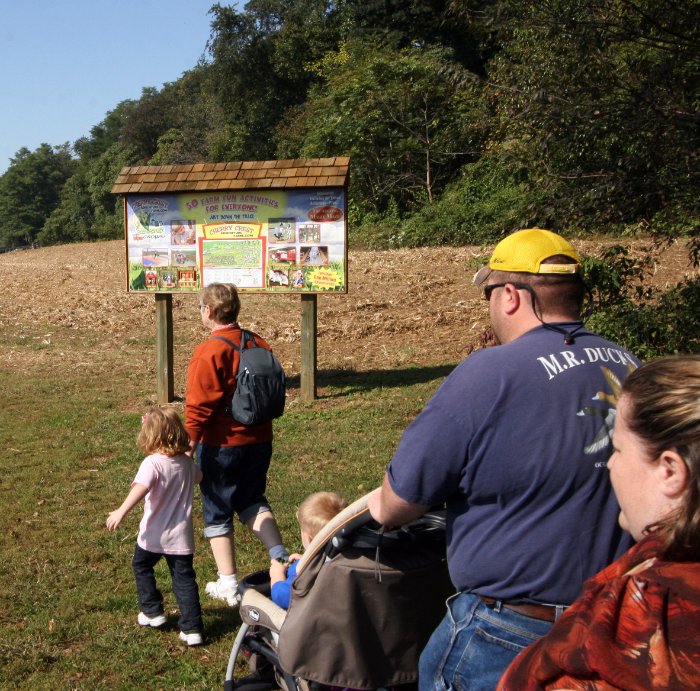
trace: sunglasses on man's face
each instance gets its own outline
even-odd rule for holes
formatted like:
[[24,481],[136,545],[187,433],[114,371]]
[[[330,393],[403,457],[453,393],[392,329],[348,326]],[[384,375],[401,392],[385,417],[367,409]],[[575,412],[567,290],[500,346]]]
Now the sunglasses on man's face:
[[496,283],[484,286],[484,295],[486,302],[490,301],[491,293],[497,288],[503,287],[507,285],[511,285],[518,290],[529,290],[534,296],[534,293],[529,285],[524,284],[520,283],[508,282],[504,282],[500,283]]
[[497,288],[504,287],[507,283],[495,283],[484,286],[484,299],[489,303],[492,292]]

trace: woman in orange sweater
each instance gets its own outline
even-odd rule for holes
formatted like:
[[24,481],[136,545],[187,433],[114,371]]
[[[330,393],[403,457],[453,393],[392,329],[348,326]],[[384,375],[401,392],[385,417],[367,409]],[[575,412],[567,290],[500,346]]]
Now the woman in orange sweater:
[[[204,520],[204,536],[209,539],[218,572],[218,579],[206,584],[206,593],[233,606],[240,602],[235,556],[233,518],[234,513],[264,544],[272,559],[285,559],[289,556],[283,545],[279,530],[265,495],[267,473],[272,455],[272,421],[247,426],[233,419],[229,406],[236,382],[239,360],[239,351],[215,337],[220,335],[240,347],[241,329],[237,322],[241,301],[234,285],[215,283],[201,290],[199,307],[203,325],[211,331],[211,337],[196,347],[188,368],[186,399],[186,426],[198,464],[203,474],[201,485]],[[270,346],[255,333],[255,344],[269,350]]]

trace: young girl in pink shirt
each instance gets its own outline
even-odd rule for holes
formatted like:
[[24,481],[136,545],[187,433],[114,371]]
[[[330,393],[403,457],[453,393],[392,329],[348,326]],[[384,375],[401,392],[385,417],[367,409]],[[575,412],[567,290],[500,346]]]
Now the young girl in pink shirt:
[[137,589],[139,609],[138,622],[141,626],[160,628],[166,623],[161,592],[157,588],[153,567],[164,556],[171,574],[173,592],[180,610],[179,626],[181,639],[190,646],[202,645],[202,617],[195,571],[193,567],[194,540],[192,516],[194,485],[201,481],[202,473],[189,455],[190,439],[175,408],[154,408],[142,417],[142,427],[137,438],[138,447],[147,455],[140,466],[128,495],[120,507],[109,514],[106,524],[108,530],[115,530],[127,514],[143,499],[144,513],[140,526],[132,564]]

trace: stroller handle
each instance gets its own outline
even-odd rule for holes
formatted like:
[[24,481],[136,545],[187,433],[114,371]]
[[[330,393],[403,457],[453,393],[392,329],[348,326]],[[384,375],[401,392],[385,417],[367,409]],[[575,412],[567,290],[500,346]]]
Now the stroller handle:
[[[310,560],[321,550],[327,548],[329,542],[337,551],[341,551],[347,543],[347,537],[362,527],[375,522],[369,511],[368,502],[371,492],[361,497],[341,511],[324,526],[314,538],[298,562],[297,571],[297,577],[301,574]],[[411,526],[420,526],[428,530],[445,530],[445,510],[441,507],[435,507],[422,516],[407,524]]]

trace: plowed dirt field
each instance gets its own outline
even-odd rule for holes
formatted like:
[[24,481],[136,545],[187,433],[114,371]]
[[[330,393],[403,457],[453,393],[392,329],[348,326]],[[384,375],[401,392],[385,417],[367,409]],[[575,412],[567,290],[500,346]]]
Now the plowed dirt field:
[[[126,293],[124,241],[108,241],[12,252],[0,255],[0,267],[6,288],[0,295],[0,324],[5,334],[0,352],[0,362],[14,369],[58,374],[62,370],[86,369],[114,380],[116,385],[127,387],[130,380],[155,383],[155,296]],[[389,370],[402,367],[455,363],[487,341],[487,307],[480,293],[470,282],[479,259],[491,248],[463,247],[381,251],[349,251],[349,293],[318,296],[318,372]],[[240,322],[268,340],[290,376],[299,374],[301,307],[298,296],[244,294]],[[176,395],[183,395],[186,365],[194,345],[207,336],[201,325],[196,294],[173,296],[176,385]],[[675,283],[691,270],[685,245],[678,243],[665,248],[653,248],[649,240],[622,241],[632,248],[632,254],[652,254],[655,258],[653,283],[666,286]],[[597,254],[610,240],[574,242],[583,253]]]

